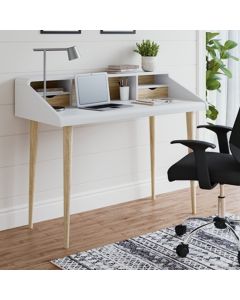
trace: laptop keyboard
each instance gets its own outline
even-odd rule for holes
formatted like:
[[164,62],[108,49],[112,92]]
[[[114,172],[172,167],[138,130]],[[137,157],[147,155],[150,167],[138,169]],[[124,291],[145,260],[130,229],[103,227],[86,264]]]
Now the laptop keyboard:
[[94,105],[94,106],[79,108],[82,109],[92,110],[99,111],[105,111],[121,108],[131,107],[133,105],[120,104],[108,103],[110,104]]

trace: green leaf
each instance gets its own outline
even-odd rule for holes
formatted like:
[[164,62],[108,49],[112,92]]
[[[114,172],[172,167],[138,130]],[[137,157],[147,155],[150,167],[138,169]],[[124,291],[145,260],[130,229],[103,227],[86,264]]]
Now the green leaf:
[[224,65],[223,61],[220,59],[216,57],[216,58],[213,59],[215,63],[216,64],[221,65],[219,66]]
[[221,64],[220,64],[214,59],[212,60],[209,62],[208,62],[207,66],[207,70],[209,70],[213,73],[215,73],[219,72],[219,67],[220,69]]
[[237,45],[237,43],[236,42],[231,40],[227,40],[224,45],[224,48],[228,50],[235,48]]
[[206,116],[207,118],[212,120],[216,120],[218,115],[218,111],[214,105],[210,104],[208,107],[208,109],[206,111]]
[[220,66],[220,68],[223,72],[225,76],[226,75],[228,78],[232,78],[232,74],[230,70],[223,66]]
[[222,46],[218,40],[212,40],[213,43],[216,49],[221,49]]
[[230,55],[228,52],[224,51],[220,54],[220,58],[223,59],[228,59]]
[[209,47],[208,51],[212,58],[215,58],[216,57],[216,53],[214,49],[210,47]]
[[219,75],[218,77],[216,73],[211,73],[208,78],[208,79],[221,80],[221,78]]
[[[221,78],[222,77],[218,76],[218,71],[217,73],[215,72],[210,71],[212,70],[207,70],[206,75],[206,80],[214,79],[219,80],[221,80]],[[220,72],[219,74],[221,74]]]
[[210,70],[207,70],[206,75],[206,80],[207,80],[211,77],[211,73],[212,74]]
[[220,88],[221,86],[221,84],[219,80],[215,79],[208,79],[206,82],[206,86],[207,90],[216,90]]
[[206,44],[208,44],[208,42],[216,36],[220,34],[219,33],[207,32],[206,33]]

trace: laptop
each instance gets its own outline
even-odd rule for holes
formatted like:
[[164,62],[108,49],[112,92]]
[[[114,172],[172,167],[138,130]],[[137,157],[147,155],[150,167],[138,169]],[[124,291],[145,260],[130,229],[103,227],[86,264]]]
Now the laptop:
[[109,86],[108,81],[108,77],[106,72],[99,73],[79,74],[75,76],[76,97],[77,99],[77,107],[81,109],[86,109],[99,111],[103,111],[112,110],[118,108],[122,108],[131,106],[133,105],[120,104],[114,103],[110,101]]

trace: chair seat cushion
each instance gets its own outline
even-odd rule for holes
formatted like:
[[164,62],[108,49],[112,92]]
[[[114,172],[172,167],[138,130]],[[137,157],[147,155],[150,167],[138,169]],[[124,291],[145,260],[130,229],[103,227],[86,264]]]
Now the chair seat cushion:
[[[232,155],[212,152],[206,152],[211,183],[215,184],[219,183],[221,184],[240,185],[240,164],[237,164],[235,160]],[[168,171],[168,175],[169,181],[180,180],[198,180],[196,167],[195,162],[194,153],[192,152],[170,167]]]

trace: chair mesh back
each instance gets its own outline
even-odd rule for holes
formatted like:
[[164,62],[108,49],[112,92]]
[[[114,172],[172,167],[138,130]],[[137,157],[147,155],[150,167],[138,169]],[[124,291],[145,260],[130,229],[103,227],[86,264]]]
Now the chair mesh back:
[[235,122],[233,128],[230,138],[230,148],[233,156],[238,163],[240,163],[240,109],[239,109]]

